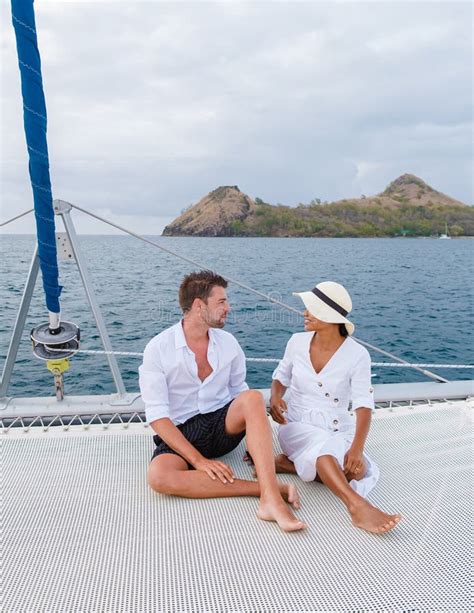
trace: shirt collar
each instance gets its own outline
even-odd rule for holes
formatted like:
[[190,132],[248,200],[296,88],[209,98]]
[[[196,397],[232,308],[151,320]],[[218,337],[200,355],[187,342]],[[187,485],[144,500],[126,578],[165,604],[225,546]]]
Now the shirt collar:
[[[175,325],[175,345],[176,349],[187,347],[187,344],[183,328],[183,319]],[[210,344],[215,346],[216,341],[215,332],[211,327],[208,332],[209,336]]]
[[187,346],[186,339],[184,333],[182,322],[182,320],[175,325],[175,345],[176,349],[182,348]]

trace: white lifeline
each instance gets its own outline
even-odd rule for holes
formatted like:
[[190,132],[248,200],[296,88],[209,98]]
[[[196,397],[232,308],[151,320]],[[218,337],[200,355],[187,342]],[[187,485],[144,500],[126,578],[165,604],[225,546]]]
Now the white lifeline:
[[[333,455],[342,467],[345,454],[351,445],[355,432],[355,410],[363,407],[374,409],[373,389],[371,385],[371,361],[368,350],[348,336],[320,373],[316,373],[310,359],[310,345],[314,332],[295,333],[288,342],[284,356],[273,374],[273,379],[277,379],[288,389],[286,398],[288,407],[286,416],[288,423],[279,426],[278,437],[283,453],[294,463],[298,475],[305,481],[313,481],[316,476],[316,460],[323,455]],[[379,478],[379,469],[368,456],[363,454],[368,466],[366,476],[359,481],[353,480],[349,483],[353,489],[364,497],[372,490]],[[353,408],[348,411],[350,399]]]
[[160,418],[169,417],[175,425],[183,423],[198,413],[210,413],[224,406],[249,387],[245,384],[246,371],[245,355],[238,342],[232,334],[220,329],[209,329],[208,359],[213,371],[203,382],[199,379],[197,366],[194,354],[187,344],[181,321],[153,337],[145,348],[143,362],[139,369],[139,383],[148,423]]

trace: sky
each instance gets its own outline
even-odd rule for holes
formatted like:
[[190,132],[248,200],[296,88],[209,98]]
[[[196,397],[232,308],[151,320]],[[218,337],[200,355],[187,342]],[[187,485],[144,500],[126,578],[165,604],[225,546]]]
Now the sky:
[[[48,116],[48,140],[53,196],[71,202],[140,233],[157,234],[184,209],[220,185],[236,185],[248,195],[291,206],[317,198],[328,201],[382,192],[389,182],[406,172],[414,173],[436,189],[469,204],[474,203],[472,161],[473,84],[472,67],[472,2],[381,1],[243,2],[80,2],[35,0],[35,9]],[[15,42],[7,1],[1,2],[1,108],[0,223],[32,207]],[[110,234],[110,228],[76,212],[73,217],[79,233]],[[32,215],[0,230],[15,233],[35,232]]]

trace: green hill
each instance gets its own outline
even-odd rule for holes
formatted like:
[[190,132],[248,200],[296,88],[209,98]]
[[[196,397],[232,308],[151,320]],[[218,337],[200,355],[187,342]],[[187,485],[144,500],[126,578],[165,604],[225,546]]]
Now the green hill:
[[380,195],[342,200],[330,203],[313,202],[292,207],[266,203],[258,198],[254,200],[240,191],[237,186],[225,186],[216,189],[186,211],[164,229],[163,235],[174,236],[284,236],[307,237],[360,237],[431,236],[443,234],[447,223],[450,236],[474,236],[474,208],[438,192],[414,175],[406,174],[393,181]]

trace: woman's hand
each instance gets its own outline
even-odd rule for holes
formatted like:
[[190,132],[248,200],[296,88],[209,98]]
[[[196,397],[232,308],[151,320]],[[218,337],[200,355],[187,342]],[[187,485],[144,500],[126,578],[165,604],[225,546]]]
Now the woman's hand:
[[271,396],[270,401],[270,414],[273,420],[280,424],[286,424],[287,420],[285,414],[287,410],[287,405],[285,401],[281,397],[277,396]]
[[196,470],[204,472],[213,480],[219,479],[224,483],[228,482],[233,483],[234,481],[234,476],[230,467],[224,463],[218,460],[212,460],[202,457],[192,464]]
[[363,447],[353,444],[346,453],[344,457],[344,472],[346,475],[350,473],[354,475],[358,475],[364,466],[363,455]]

